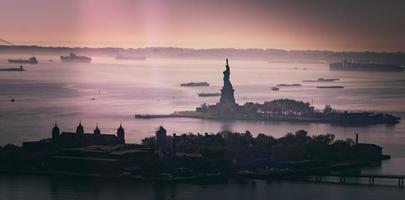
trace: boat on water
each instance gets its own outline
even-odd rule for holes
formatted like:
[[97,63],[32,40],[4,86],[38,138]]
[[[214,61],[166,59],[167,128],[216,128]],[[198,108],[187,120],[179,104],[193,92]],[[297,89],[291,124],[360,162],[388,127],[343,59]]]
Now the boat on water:
[[20,67],[14,68],[2,68],[4,69],[0,68],[0,71],[14,71],[18,72],[27,71],[23,68],[22,64]]
[[65,62],[69,62],[84,63],[90,63],[92,59],[90,57],[84,56],[79,56],[75,55],[77,54],[71,53],[67,56],[60,56],[61,61]]
[[214,97],[221,96],[221,93],[199,93],[198,96],[201,97]]
[[274,87],[276,86],[272,87],[272,90],[275,91],[279,91],[279,87]]
[[363,63],[357,62],[346,61],[342,62],[330,63],[329,66],[330,70],[343,71],[395,71],[400,72],[405,70],[404,66],[391,64],[371,63]]
[[324,89],[341,89],[345,87],[343,86],[317,86],[317,88]]
[[281,87],[298,87],[303,85],[300,84],[279,84],[276,86]]
[[115,59],[120,60],[146,60],[147,58],[143,56],[139,56],[130,54],[126,54],[118,53],[115,58]]
[[332,82],[340,80],[339,78],[319,78],[316,80],[303,80],[303,82]]
[[180,86],[185,87],[206,87],[210,85],[208,82],[187,82],[189,83],[184,83],[180,84]]
[[8,62],[11,63],[16,63],[31,64],[38,64],[38,59],[37,61],[36,57],[31,57],[28,59],[8,59]]

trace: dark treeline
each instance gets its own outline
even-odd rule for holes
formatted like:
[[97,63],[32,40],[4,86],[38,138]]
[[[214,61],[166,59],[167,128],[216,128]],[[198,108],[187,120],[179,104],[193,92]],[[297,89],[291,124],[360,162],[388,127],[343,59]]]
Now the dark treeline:
[[[178,136],[168,136],[168,142],[172,147],[173,141],[173,137],[175,137],[176,152],[196,154],[200,154],[207,159],[232,159],[241,163],[253,163],[259,160],[278,161],[293,161],[314,160],[335,161],[356,160],[360,159],[356,153],[356,144],[354,140],[349,138],[344,140],[340,139],[336,140],[334,134],[323,134],[310,136],[305,130],[300,130],[293,133],[288,133],[284,136],[280,138],[275,138],[269,135],[261,134],[254,136],[247,130],[245,133],[231,132],[226,131],[215,134],[185,134]],[[155,145],[155,136],[142,139],[142,144],[153,148]]]

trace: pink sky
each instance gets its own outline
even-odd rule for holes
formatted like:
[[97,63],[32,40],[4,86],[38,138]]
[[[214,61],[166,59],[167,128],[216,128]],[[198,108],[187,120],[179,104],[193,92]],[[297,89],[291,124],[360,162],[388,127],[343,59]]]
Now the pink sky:
[[83,0],[0,0],[0,38],[19,44],[31,44],[51,46],[79,46],[102,47],[108,46],[130,48],[153,46],[170,46],[200,48],[220,48],[224,47],[243,48],[321,49],[338,50],[405,51],[405,13],[405,4],[400,1],[391,1],[387,3],[377,0],[374,4],[369,1],[341,1],[333,0],[326,3],[308,0],[302,1],[238,0]]

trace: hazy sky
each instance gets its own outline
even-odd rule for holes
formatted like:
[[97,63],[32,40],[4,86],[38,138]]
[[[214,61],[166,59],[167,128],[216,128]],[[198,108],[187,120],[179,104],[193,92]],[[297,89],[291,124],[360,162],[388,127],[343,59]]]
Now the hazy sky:
[[201,48],[235,47],[242,48],[320,49],[345,50],[398,51],[405,51],[405,0],[255,0],[0,0],[0,38],[19,44],[34,44],[52,46],[82,46],[101,47],[105,46],[124,47],[169,46]]

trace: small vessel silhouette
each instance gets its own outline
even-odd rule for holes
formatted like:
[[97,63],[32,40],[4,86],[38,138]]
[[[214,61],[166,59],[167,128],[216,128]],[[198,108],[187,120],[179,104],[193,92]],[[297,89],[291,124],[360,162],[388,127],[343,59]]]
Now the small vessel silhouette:
[[18,63],[33,64],[38,64],[38,59],[37,61],[36,57],[32,57],[28,59],[8,59],[8,62],[11,63]]
[[78,56],[74,53],[70,53],[69,56],[60,56],[61,61],[65,62],[69,62],[84,63],[90,63],[92,59],[90,57],[82,56]]

